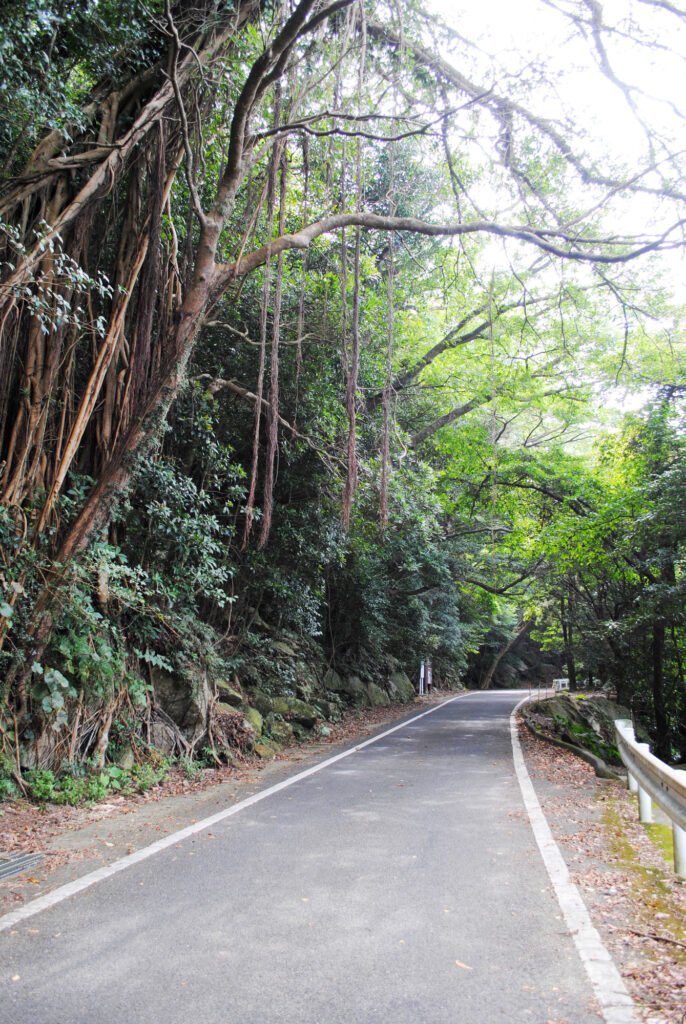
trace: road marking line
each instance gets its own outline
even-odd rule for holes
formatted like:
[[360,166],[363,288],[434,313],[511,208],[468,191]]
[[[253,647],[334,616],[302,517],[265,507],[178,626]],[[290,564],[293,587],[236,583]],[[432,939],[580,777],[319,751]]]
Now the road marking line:
[[307,778],[456,701],[470,694],[461,693],[381,733],[319,763],[281,782],[267,788],[211,816],[194,823],[108,865],[83,876],[31,901],[18,909],[0,917],[0,932],[10,929],[19,923],[93,886],[218,823]]
[[606,1024],[641,1024],[635,1012],[635,1005],[613,960],[591,920],[588,910],[578,889],[571,879],[565,860],[553,836],[536,794],[525,763],[518,735],[516,716],[518,710],[530,698],[526,697],[516,705],[510,716],[510,728],[516,774],[534,835],[568,928],[589,978]]

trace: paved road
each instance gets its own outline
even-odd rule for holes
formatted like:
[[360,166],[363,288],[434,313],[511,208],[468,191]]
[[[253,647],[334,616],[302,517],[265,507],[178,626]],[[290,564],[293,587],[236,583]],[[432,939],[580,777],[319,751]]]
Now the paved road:
[[525,814],[513,765],[507,718],[519,695],[484,693],[465,696],[203,832],[0,934],[0,1024],[411,1024],[598,1024],[588,980],[563,922]]

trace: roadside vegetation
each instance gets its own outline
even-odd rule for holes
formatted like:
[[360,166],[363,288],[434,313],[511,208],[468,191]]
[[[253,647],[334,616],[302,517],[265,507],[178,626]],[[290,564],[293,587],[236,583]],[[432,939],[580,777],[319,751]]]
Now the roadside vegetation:
[[[573,688],[605,689],[640,716],[662,758],[686,759],[684,397],[686,393],[683,310],[669,286],[682,238],[685,194],[680,114],[667,87],[662,97],[619,73],[683,61],[684,12],[636,0],[613,21],[588,2],[543,6],[570,64],[525,49],[505,55],[441,22],[424,2],[314,2],[85,0],[5,4],[0,40],[0,650],[0,794],[69,803],[152,785],[168,764],[221,765],[245,751],[272,758],[296,739],[321,736],[348,710],[411,700],[421,660],[431,658],[436,685],[488,687],[568,675]],[[618,96],[627,117],[626,150],[619,155],[580,113],[562,79],[580,65],[601,101]],[[554,80],[559,110],[541,100]]]

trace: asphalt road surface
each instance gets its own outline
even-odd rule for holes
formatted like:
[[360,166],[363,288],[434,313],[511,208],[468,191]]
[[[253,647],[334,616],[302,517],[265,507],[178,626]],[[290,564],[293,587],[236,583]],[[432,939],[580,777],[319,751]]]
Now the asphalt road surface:
[[185,840],[0,934],[0,1023],[5,1024],[377,1024],[598,1024],[591,989],[551,888],[523,806],[512,760],[508,715],[521,695],[510,693],[468,694]]

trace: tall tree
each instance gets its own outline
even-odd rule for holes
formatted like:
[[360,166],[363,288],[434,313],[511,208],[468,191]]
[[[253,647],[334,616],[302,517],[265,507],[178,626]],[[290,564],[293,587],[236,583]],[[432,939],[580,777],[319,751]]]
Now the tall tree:
[[[130,0],[130,17],[113,32],[120,4],[11,6],[3,75],[28,83],[27,43],[40,55],[49,103],[37,89],[15,91],[16,131],[4,124],[0,142],[6,175],[0,197],[2,282],[0,296],[0,484],[8,546],[0,643],[9,643],[13,700],[23,710],[29,673],[43,660],[68,574],[106,528],[144,458],[158,444],[205,328],[230,349],[242,300],[260,281],[262,369],[257,381],[234,381],[231,366],[215,376],[256,409],[255,450],[259,456],[263,409],[269,426],[265,507],[271,510],[279,426],[298,427],[280,412],[279,357],[288,339],[279,312],[289,305],[283,283],[300,276],[298,346],[303,341],[307,276],[312,265],[336,250],[348,422],[355,425],[357,344],[365,297],[358,291],[366,274],[370,307],[374,274],[389,277],[388,233],[402,240],[392,247],[394,267],[405,257],[446,269],[456,253],[455,292],[472,279],[455,318],[431,344],[370,388],[369,415],[385,390],[388,450],[393,390],[402,392],[457,346],[484,342],[492,352],[516,326],[533,339],[532,308],[557,319],[556,346],[569,347],[564,307],[578,305],[581,292],[599,282],[627,308],[620,269],[629,261],[680,246],[684,196],[680,150],[662,127],[651,129],[633,167],[605,169],[588,141],[541,110],[541,95],[527,75],[486,59],[479,47],[436,25],[418,3],[399,9],[380,0],[303,0],[265,5],[253,0],[141,4]],[[599,69],[644,128],[644,98],[613,71],[615,46],[645,50],[646,36],[622,22],[604,23],[584,3],[561,7],[561,23],[586,37]],[[507,388],[505,364],[491,359],[493,376],[413,428],[414,447],[469,413],[488,406]],[[479,263],[489,240],[503,245],[513,275],[540,279],[533,298],[525,282],[512,298]],[[664,39],[684,18],[675,8],[659,9],[639,2],[632,11]],[[546,286],[559,262],[582,268],[573,287]],[[539,362],[553,389],[565,386],[552,357]],[[649,230],[640,219],[646,199],[660,204]],[[354,480],[354,440],[348,447],[348,480]],[[364,157],[351,159],[353,139],[364,143]],[[389,307],[376,299],[377,316],[388,320]],[[401,316],[400,280],[392,301]],[[540,367],[520,374],[528,384]],[[416,187],[422,173],[433,189]]]

